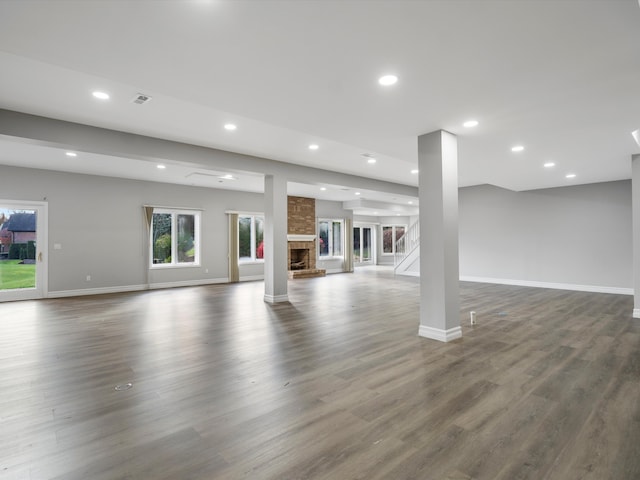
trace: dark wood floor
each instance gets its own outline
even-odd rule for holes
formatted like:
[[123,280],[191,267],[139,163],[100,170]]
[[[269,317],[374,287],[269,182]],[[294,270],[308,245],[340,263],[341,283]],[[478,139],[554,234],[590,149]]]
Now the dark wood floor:
[[[418,281],[410,278],[394,278],[389,270],[365,267],[353,274],[289,281],[291,303],[272,306],[264,303],[262,282],[0,304],[0,478],[85,480],[164,479],[316,479],[320,480],[497,479],[640,479],[640,321],[631,319],[633,297],[468,283],[461,283],[463,339],[446,344],[418,337]],[[477,311],[478,326],[468,326],[468,311]],[[115,391],[115,385],[133,383],[130,390]]]

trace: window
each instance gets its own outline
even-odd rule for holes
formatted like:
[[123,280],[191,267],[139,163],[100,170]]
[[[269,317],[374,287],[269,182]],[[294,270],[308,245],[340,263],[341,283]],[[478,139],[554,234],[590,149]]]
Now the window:
[[388,225],[382,227],[383,239],[383,254],[395,254],[396,248],[396,242],[403,236],[405,232],[406,226],[398,225]]
[[196,266],[200,264],[199,253],[199,242],[200,211],[161,209],[154,209],[152,218],[151,237],[152,263],[154,267],[167,266]]
[[238,215],[238,253],[240,262],[248,262],[263,261],[264,257],[264,217],[259,215]]
[[318,226],[318,239],[319,247],[318,249],[320,257],[326,257],[343,256],[343,220],[320,220]]

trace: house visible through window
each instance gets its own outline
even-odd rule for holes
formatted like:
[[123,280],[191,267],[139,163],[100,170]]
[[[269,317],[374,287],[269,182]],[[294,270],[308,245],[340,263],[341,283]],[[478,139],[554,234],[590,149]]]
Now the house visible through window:
[[200,264],[199,251],[199,241],[200,211],[162,209],[154,209],[152,218],[151,231],[151,237],[152,263],[154,267],[169,266],[192,266]]
[[343,256],[343,220],[330,220],[321,219],[318,224],[318,249],[320,257],[326,257]]
[[241,215],[238,216],[238,245],[239,262],[263,261],[264,257],[264,217],[260,215]]
[[395,254],[396,248],[396,242],[403,236],[405,232],[406,226],[402,225],[388,225],[386,226],[382,226],[383,246],[383,254]]

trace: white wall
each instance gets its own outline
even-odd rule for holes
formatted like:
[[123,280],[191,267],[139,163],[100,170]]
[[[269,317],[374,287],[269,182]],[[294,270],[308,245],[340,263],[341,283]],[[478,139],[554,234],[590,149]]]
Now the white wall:
[[379,222],[379,217],[375,216],[354,215],[353,220],[355,225],[356,224],[378,224]]
[[604,287],[602,291],[632,288],[632,205],[630,180],[519,192],[510,191],[489,185],[461,188],[459,192],[460,277],[511,280],[522,282]]
[[[150,271],[149,280],[152,285],[228,281],[228,221],[225,210],[263,211],[263,195],[256,194],[75,174],[0,166],[0,189],[3,198],[20,200],[47,201],[49,208],[48,236],[49,240],[48,257],[49,292],[53,294],[76,293],[80,290],[105,289],[123,290],[141,288],[146,285],[145,249],[147,248],[142,208],[143,204],[202,209],[201,267],[177,268]],[[60,244],[63,249],[53,250],[53,244]],[[91,275],[91,282],[86,281],[86,275]]]
[[[228,282],[228,219],[225,211],[264,212],[264,200],[262,194],[159,183],[4,166],[0,166],[0,190],[2,198],[19,200],[40,201],[47,199],[49,216],[48,285],[51,296],[109,291],[122,291],[146,288],[147,282],[146,249],[146,233],[142,205],[151,205],[184,208],[201,209],[201,266],[148,270],[148,282],[153,287],[206,283]],[[343,210],[340,202],[317,201],[316,214],[332,218],[351,218],[351,212]],[[262,263],[240,265],[240,280],[263,278],[264,268]],[[332,272],[342,271],[343,263],[340,258],[318,266]],[[54,251],[53,244],[60,244],[62,249]],[[91,282],[86,281],[86,275],[91,275]]]
[[[144,227],[142,205],[149,204],[202,209],[202,267],[159,270],[151,270],[149,282],[157,285],[168,284],[228,281],[226,210],[259,211],[264,210],[262,194],[256,194],[38,170],[0,166],[0,189],[2,198],[35,201],[47,200],[49,207],[49,291],[55,293],[97,289],[141,289],[146,283]],[[462,277],[629,289],[633,287],[632,252],[631,181],[620,181],[596,184],[522,192],[514,192],[487,185],[460,189],[460,272]],[[316,201],[316,216],[331,218],[352,218],[351,211],[343,210],[339,202]],[[410,217],[377,217],[379,224],[410,224]],[[341,259],[318,266],[334,272],[342,269]],[[251,266],[240,274],[245,276],[262,275],[261,266]],[[392,263],[394,258],[381,256],[381,241],[377,241],[379,263]],[[62,245],[62,250],[52,250],[54,242]],[[86,275],[91,275],[91,282],[86,282]]]

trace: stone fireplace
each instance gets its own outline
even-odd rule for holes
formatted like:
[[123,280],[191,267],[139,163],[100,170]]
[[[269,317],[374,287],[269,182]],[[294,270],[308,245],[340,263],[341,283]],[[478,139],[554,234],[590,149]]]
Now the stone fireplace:
[[300,197],[295,197],[289,196],[288,201],[288,262],[289,278],[304,278],[320,276],[324,276],[327,271],[316,268],[316,236],[315,199]]

